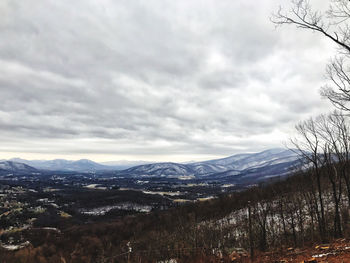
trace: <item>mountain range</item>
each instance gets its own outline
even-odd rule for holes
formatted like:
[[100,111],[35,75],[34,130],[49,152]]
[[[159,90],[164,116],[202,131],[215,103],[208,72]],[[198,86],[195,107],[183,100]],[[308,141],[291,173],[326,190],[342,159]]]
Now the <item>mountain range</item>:
[[252,176],[262,174],[266,176],[274,176],[286,174],[292,168],[298,164],[298,156],[293,150],[279,149],[272,149],[257,153],[238,154],[229,157],[201,162],[195,162],[186,164],[172,163],[170,162],[149,164],[136,166],[122,171],[118,171],[118,175],[127,176],[140,176],[144,177],[159,176],[174,177],[185,176],[202,177],[221,178],[231,176],[236,176],[244,174]]
[[291,168],[297,165],[298,161],[298,156],[294,151],[280,148],[275,149],[270,149],[262,152],[238,154],[224,158],[205,161],[201,162],[183,163],[175,163],[169,162],[145,164],[130,167],[118,165],[115,161],[112,165],[101,164],[86,159],[75,161],[60,159],[45,161],[47,160],[27,160],[16,158],[6,161],[0,161],[0,170],[4,171],[19,172],[24,173],[26,170],[31,173],[39,170],[54,171],[93,172],[103,173],[104,172],[111,172],[116,175],[124,177],[158,177],[181,178],[185,177],[196,178],[223,178],[235,176],[237,178],[244,177],[271,177],[283,175],[289,172]]
[[10,160],[10,161],[18,163],[22,163],[33,167],[37,169],[43,170],[56,171],[75,171],[86,172],[99,170],[105,168],[105,166],[94,162],[89,160],[84,159],[76,161],[66,160],[62,159],[48,160],[26,160],[18,158],[14,158]]

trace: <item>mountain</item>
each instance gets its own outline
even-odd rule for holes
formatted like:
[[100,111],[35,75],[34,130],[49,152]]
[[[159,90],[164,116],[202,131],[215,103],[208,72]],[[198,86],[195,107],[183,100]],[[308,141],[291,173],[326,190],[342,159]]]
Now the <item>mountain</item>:
[[11,161],[0,161],[0,172],[1,174],[6,173],[17,173],[15,174],[21,173],[19,174],[26,173],[35,173],[39,171],[33,167],[30,166],[23,163]]
[[253,178],[258,177],[263,177],[267,178],[277,176],[284,175],[290,171],[298,162],[298,157],[295,151],[283,149],[272,149],[257,153],[239,154],[224,158],[200,162],[184,164],[174,163],[169,162],[141,165],[117,172],[117,175],[134,177],[143,176],[152,176],[157,177],[161,176],[166,177],[177,177],[188,176],[200,178],[200,177],[221,178],[233,177],[238,178],[242,176]]
[[112,167],[117,170],[123,170],[136,166],[141,165],[148,164],[151,162],[143,161],[135,161],[121,160],[119,161],[113,161],[101,162],[100,164]]
[[238,170],[240,171],[251,168],[263,167],[264,166],[287,162],[296,160],[298,157],[294,151],[281,148],[277,148],[275,149],[271,149],[256,153],[248,154],[240,154],[220,159],[206,161],[198,164],[209,164],[217,166],[222,166],[229,170]]
[[119,173],[121,174],[135,176],[154,176],[158,177],[165,176],[169,177],[176,176],[183,176],[194,175],[194,170],[189,166],[190,165],[167,162],[165,163],[160,163],[141,165],[124,170]]
[[61,159],[49,160],[27,160],[16,158],[10,160],[23,163],[34,167],[38,169],[44,170],[57,171],[65,171],[86,172],[92,172],[100,170],[116,170],[113,167],[104,165],[85,159],[74,161]]

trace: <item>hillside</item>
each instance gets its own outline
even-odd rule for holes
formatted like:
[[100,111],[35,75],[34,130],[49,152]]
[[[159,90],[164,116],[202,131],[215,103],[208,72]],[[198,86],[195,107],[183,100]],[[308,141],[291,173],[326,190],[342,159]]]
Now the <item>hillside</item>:
[[[17,247],[13,250],[0,247],[0,261],[11,263],[26,258],[28,263],[37,262],[39,257],[41,263],[50,262],[108,262],[113,259],[119,262],[143,262],[177,262],[181,263],[218,262],[248,262],[250,246],[249,234],[252,234],[252,245],[257,262],[301,262],[314,258],[312,262],[341,262],[349,259],[348,240],[349,236],[347,200],[341,202],[341,233],[335,232],[334,225],[334,202],[332,198],[332,188],[324,167],[321,171],[322,175],[321,179],[323,203],[325,208],[325,232],[319,232],[320,219],[316,216],[320,210],[313,210],[319,202],[313,192],[314,182],[309,180],[314,176],[311,171],[302,172],[289,177],[285,180],[239,192],[219,196],[218,198],[197,202],[191,202],[165,210],[157,210],[121,216],[112,213],[108,217],[95,221],[91,218],[86,222],[79,221],[73,210],[62,207],[58,214],[50,214],[48,210],[34,222],[34,227],[18,229],[14,232],[9,230],[4,230],[1,236],[1,242],[9,242],[11,237],[18,241],[12,245]],[[92,203],[91,196],[98,196],[102,202],[104,195],[104,190],[85,190],[84,197],[88,203]],[[117,192],[110,192],[106,199],[115,198]],[[251,231],[249,223],[249,208],[251,212]],[[55,192],[56,197],[61,192]],[[133,194],[130,190],[127,195]],[[132,249],[129,254],[129,245]],[[67,192],[62,197],[66,198]],[[237,261],[231,261],[235,257]]]

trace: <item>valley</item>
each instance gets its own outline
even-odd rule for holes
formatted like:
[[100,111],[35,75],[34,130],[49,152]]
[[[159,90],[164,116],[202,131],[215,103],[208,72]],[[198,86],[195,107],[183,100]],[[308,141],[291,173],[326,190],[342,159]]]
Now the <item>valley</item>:
[[161,163],[141,165],[123,170],[95,169],[102,167],[88,163],[88,168],[95,167],[87,173],[87,168],[80,167],[84,172],[62,170],[58,171],[46,170],[35,168],[26,164],[10,161],[0,162],[0,225],[1,231],[0,238],[2,248],[11,250],[20,248],[29,241],[25,234],[28,229],[46,229],[59,231],[69,225],[78,225],[96,222],[109,222],[130,215],[145,214],[155,211],[162,211],[192,203],[205,201],[235,192],[243,191],[259,184],[271,183],[285,177],[297,163],[297,157],[292,151],[281,149],[275,149],[260,153],[239,155],[226,158],[199,163],[182,164],[170,163]]

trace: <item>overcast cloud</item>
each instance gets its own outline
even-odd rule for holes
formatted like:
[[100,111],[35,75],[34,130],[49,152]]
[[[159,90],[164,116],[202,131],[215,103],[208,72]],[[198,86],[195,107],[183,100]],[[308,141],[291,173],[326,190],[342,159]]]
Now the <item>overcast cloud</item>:
[[168,160],[181,161],[229,155],[240,152],[255,151],[273,147],[281,147],[298,121],[330,109],[329,103],[319,97],[319,89],[324,83],[325,64],[334,53],[334,47],[317,35],[285,27],[276,30],[268,17],[281,5],[286,5],[287,0],[273,0],[251,1],[243,0],[197,1],[149,0],[145,1],[85,0],[67,1],[1,0],[0,8],[0,158],[9,158],[15,156],[32,159],[45,159],[63,157],[70,159],[87,158],[98,160],[139,159],[164,161]]

